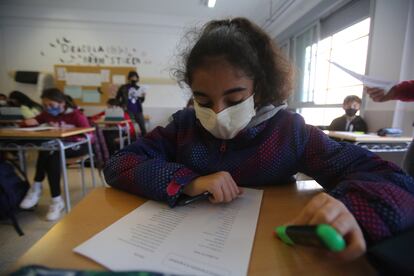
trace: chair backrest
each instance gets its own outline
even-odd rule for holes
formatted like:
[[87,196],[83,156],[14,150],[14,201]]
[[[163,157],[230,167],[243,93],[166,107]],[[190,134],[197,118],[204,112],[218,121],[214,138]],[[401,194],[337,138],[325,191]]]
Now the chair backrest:
[[95,143],[93,144],[94,154],[95,165],[98,170],[102,170],[106,163],[109,159],[109,151],[104,137],[103,132],[99,125],[94,123],[90,120],[90,124],[95,127]]
[[114,107],[110,108],[106,108],[105,111],[105,116],[104,120],[111,121],[119,121],[124,120],[124,110],[120,107]]
[[0,107],[0,118],[2,119],[15,120],[24,119],[24,118],[22,114],[21,109],[20,107]]

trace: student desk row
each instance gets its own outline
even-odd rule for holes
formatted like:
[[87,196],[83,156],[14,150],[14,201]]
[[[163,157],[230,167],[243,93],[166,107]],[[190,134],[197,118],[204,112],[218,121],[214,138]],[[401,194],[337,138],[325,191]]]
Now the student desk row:
[[324,131],[328,136],[332,138],[337,140],[350,142],[360,146],[369,150],[373,152],[406,152],[410,144],[413,139],[412,137],[389,137],[379,136],[375,134],[360,134],[351,132],[333,131]]
[[[93,155],[91,140],[87,133],[92,132],[96,129],[89,126],[89,128],[66,128],[47,130],[39,130],[33,131],[21,130],[13,128],[0,128],[0,151],[17,151],[19,154],[20,167],[25,171],[24,151],[29,150],[52,151],[59,151],[62,171],[66,206],[66,212],[69,212],[71,208],[66,166],[65,149],[87,143],[90,160],[92,180],[93,185],[95,188],[95,181]],[[65,141],[66,138],[76,135],[84,135],[86,139],[74,142]]]
[[[273,233],[273,227],[286,223],[298,214],[311,197],[321,191],[321,187],[314,181],[300,181],[295,184],[269,187],[264,187],[264,193],[249,266],[248,275],[375,275],[375,271],[367,261],[365,257],[346,263],[330,259],[319,249],[304,247],[292,247],[285,244],[275,237]],[[13,270],[29,264],[43,265],[48,267],[87,270],[104,270],[104,267],[72,251],[77,246],[90,238],[139,206],[147,200],[112,188],[105,188],[101,187],[93,190],[44,236],[13,265]]]
[[126,132],[127,142],[129,145],[131,142],[130,130],[129,123],[132,121],[129,119],[127,120],[102,120],[94,122],[96,124],[105,128],[103,129],[117,129],[119,134],[119,138],[120,148],[121,150],[125,145],[123,134],[124,130]]

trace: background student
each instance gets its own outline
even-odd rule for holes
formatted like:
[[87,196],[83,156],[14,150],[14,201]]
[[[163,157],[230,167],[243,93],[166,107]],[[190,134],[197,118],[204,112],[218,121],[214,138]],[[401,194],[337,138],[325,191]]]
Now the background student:
[[128,83],[121,86],[117,92],[116,99],[123,108],[129,113],[131,118],[132,118],[136,121],[140,128],[142,136],[145,136],[146,134],[145,120],[144,120],[142,103],[144,102],[146,93],[143,88],[137,85],[139,81],[139,74],[135,71],[130,71],[128,74]]
[[334,131],[355,131],[367,133],[367,125],[365,121],[361,117],[356,115],[360,108],[362,101],[358,96],[354,95],[350,95],[345,98],[343,102],[343,108],[345,111],[344,115],[333,120],[328,128],[329,130]]
[[164,128],[158,127],[143,138],[116,153],[108,162],[104,172],[107,183],[114,187],[142,196],[166,202],[173,207],[183,194],[194,196],[207,191],[211,193],[210,201],[214,203],[229,202],[236,199],[243,191],[241,187],[257,187],[291,182],[294,174],[301,172],[311,176],[326,189],[326,193],[317,194],[304,208],[302,212],[294,221],[299,224],[312,224],[327,223],[337,229],[346,239],[347,249],[334,255],[347,260],[356,258],[366,251],[366,243],[372,244],[396,234],[414,225],[414,180],[393,164],[383,160],[371,152],[349,143],[339,143],[332,140],[317,128],[305,124],[302,116],[285,110],[284,102],[290,95],[290,66],[268,35],[257,26],[244,18],[211,21],[205,25],[189,52],[182,55],[186,57],[176,75],[191,88],[194,99],[194,109],[187,108],[179,111],[173,115],[173,121]]
[[[42,190],[42,182],[47,174],[52,199],[46,218],[48,220],[55,220],[59,219],[61,214],[64,209],[64,203],[61,196],[60,181],[61,170],[60,155],[58,151],[40,151],[37,162],[34,182],[21,203],[20,208],[25,209],[29,209],[35,206],[38,202],[40,198]],[[50,125],[68,128],[75,127],[90,127],[87,119],[72,103],[61,91],[55,88],[44,90],[41,96],[44,111],[32,119],[25,119],[24,124],[28,126],[32,126],[44,123],[49,123]],[[88,153],[87,143],[64,150],[67,158],[80,156]],[[70,138],[74,140],[83,139],[85,138],[77,136]]]
[[[378,88],[372,87],[366,87],[366,92],[374,101],[378,102],[382,102],[392,100],[399,100],[408,102],[409,101],[414,101],[414,80],[407,80],[409,81],[404,81],[393,87],[388,91]],[[405,155],[403,162],[403,167],[405,171],[409,174],[414,177],[414,139],[410,145]]]
[[[120,144],[118,130],[113,130],[103,129],[103,131],[105,138],[106,143],[108,147],[108,150],[111,155],[115,153],[119,148],[119,142]],[[130,118],[129,114],[126,112],[124,112],[124,120],[129,120],[128,127],[129,125],[130,136],[132,140],[134,139],[135,135],[135,130],[134,125]],[[114,108],[118,107],[119,109],[120,105],[119,103],[115,98],[111,98],[107,100],[106,105],[107,103],[107,108]],[[101,112],[90,117],[88,118],[92,121],[95,122],[101,120],[105,117],[105,110]]]
[[31,99],[26,95],[23,93],[19,91],[14,91],[9,94],[9,96],[8,101],[11,106],[20,107],[22,115],[25,119],[32,118],[39,114],[43,109],[42,106]]

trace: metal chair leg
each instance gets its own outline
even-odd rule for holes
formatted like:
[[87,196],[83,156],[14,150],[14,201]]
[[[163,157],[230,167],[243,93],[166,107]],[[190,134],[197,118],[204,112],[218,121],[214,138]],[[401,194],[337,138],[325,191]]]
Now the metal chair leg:
[[82,196],[85,196],[86,192],[85,177],[85,173],[84,171],[85,167],[85,163],[86,159],[84,158],[83,157],[80,164],[82,166],[80,167],[81,173],[82,189]]

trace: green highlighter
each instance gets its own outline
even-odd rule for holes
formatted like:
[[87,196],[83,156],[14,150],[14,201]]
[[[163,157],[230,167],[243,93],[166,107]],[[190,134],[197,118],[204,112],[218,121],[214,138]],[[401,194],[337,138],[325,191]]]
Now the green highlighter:
[[346,245],[345,241],[341,235],[331,226],[326,224],[321,224],[317,225],[296,225],[280,226],[275,228],[275,232],[280,239],[285,243],[291,245],[297,244],[311,246],[322,247],[327,249],[333,252],[339,252],[345,249]]

